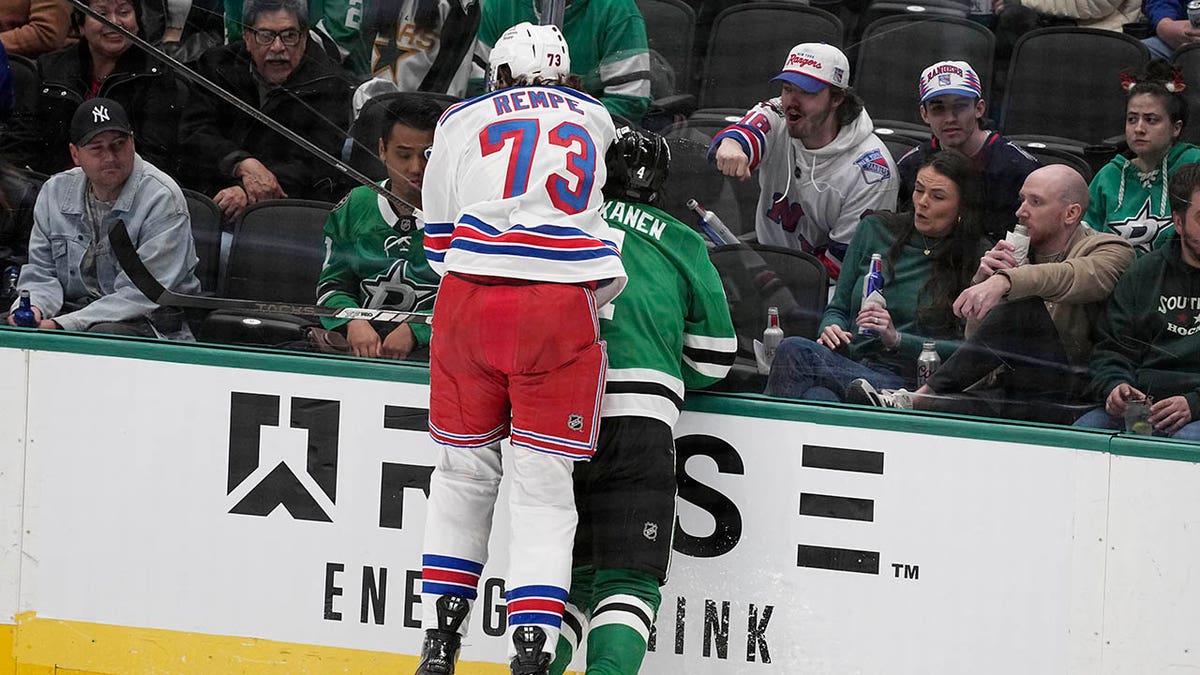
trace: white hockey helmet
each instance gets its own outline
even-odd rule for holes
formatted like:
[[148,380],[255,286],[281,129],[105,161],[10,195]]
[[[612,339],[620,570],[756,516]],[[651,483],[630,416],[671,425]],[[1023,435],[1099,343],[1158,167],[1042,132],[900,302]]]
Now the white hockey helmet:
[[530,84],[537,78],[548,82],[570,74],[570,60],[567,44],[558,27],[553,25],[534,25],[528,22],[523,22],[506,30],[497,41],[491,52],[487,78],[487,91],[495,91],[499,67],[506,64],[514,81],[524,78]]

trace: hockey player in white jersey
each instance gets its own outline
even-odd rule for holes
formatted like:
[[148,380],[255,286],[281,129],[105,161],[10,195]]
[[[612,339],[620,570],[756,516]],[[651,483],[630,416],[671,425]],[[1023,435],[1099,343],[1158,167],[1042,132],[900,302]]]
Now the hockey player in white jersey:
[[491,520],[501,474],[500,440],[511,438],[511,549],[506,581],[511,671],[521,675],[546,674],[558,638],[571,570],[571,546],[577,519],[571,490],[574,461],[589,459],[594,451],[607,357],[599,333],[597,311],[625,285],[625,274],[612,232],[599,213],[606,174],[603,158],[616,133],[610,116],[598,101],[572,88],[568,48],[557,28],[522,23],[506,31],[491,53],[488,94],[447,109],[436,130],[422,191],[426,254],[432,269],[443,277],[434,309],[430,378],[430,435],[443,447],[432,477],[422,563],[422,601],[426,638],[417,674],[451,674],[485,561]]

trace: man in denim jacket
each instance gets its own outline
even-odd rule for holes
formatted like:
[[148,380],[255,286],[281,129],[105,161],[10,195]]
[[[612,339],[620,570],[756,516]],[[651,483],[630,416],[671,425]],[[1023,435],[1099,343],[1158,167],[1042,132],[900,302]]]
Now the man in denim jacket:
[[179,311],[161,307],[145,297],[122,271],[109,246],[107,233],[118,220],[123,220],[142,260],[163,285],[179,293],[198,293],[200,286],[194,271],[197,262],[186,201],[173,179],[138,156],[128,118],[121,105],[111,99],[95,98],[82,103],[72,119],[70,152],[78,167],[52,176],[44,185],[36,201],[28,262],[22,269],[17,288],[29,291],[39,328],[100,332],[151,337],[190,339],[191,335]]

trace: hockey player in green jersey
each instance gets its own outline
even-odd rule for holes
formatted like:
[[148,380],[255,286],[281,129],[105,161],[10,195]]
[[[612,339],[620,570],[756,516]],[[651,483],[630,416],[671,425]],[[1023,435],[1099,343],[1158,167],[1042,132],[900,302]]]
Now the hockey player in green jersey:
[[1152,61],[1141,73],[1124,76],[1123,82],[1128,94],[1125,131],[1129,152],[1116,156],[1097,172],[1090,185],[1090,204],[1083,221],[1093,229],[1118,235],[1130,242],[1139,256],[1159,247],[1169,240],[1173,231],[1168,195],[1169,176],[1182,164],[1200,161],[1200,148],[1178,140],[1188,117],[1188,104],[1181,93],[1184,86],[1181,73],[1162,61]]
[[620,297],[601,310],[601,337],[607,341],[609,358],[597,452],[591,462],[576,464],[574,478],[579,523],[576,534],[571,588],[551,674],[563,674],[585,633],[588,639],[586,675],[637,674],[646,651],[648,638],[661,600],[660,585],[666,580],[675,516],[675,462],[673,431],[686,389],[708,386],[724,377],[735,359],[736,339],[720,277],[708,258],[706,246],[698,233],[652,205],[668,171],[669,151],[661,136],[624,127],[607,155],[604,215],[617,237],[629,282]]
[[[317,304],[334,307],[388,308],[404,311],[432,311],[440,278],[428,267],[423,246],[423,230],[411,210],[401,209],[366,187],[355,187],[330,214],[324,227],[326,254],[317,289]],[[442,110],[437,103],[418,93],[403,94],[387,104],[384,125],[377,149],[390,177],[382,184],[393,194],[419,208],[425,163],[425,150],[432,144],[434,129]],[[429,345],[430,327],[424,324],[373,324],[367,320],[321,319],[328,330],[344,330],[355,356],[405,359],[414,348]]]

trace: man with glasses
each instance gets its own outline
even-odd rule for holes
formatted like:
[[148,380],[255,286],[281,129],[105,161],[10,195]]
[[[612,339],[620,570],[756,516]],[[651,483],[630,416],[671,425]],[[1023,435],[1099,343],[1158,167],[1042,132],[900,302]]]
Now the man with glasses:
[[[351,85],[347,75],[318,48],[308,48],[307,8],[303,0],[249,0],[244,7],[245,40],[206,51],[197,65],[197,71],[238,98],[335,156],[339,151],[349,123]],[[183,115],[182,130],[186,155],[196,175],[188,176],[188,185],[211,195],[227,219],[236,219],[247,205],[267,199],[300,198],[337,201],[346,190],[338,173],[302,148],[208,92],[194,92]]]

